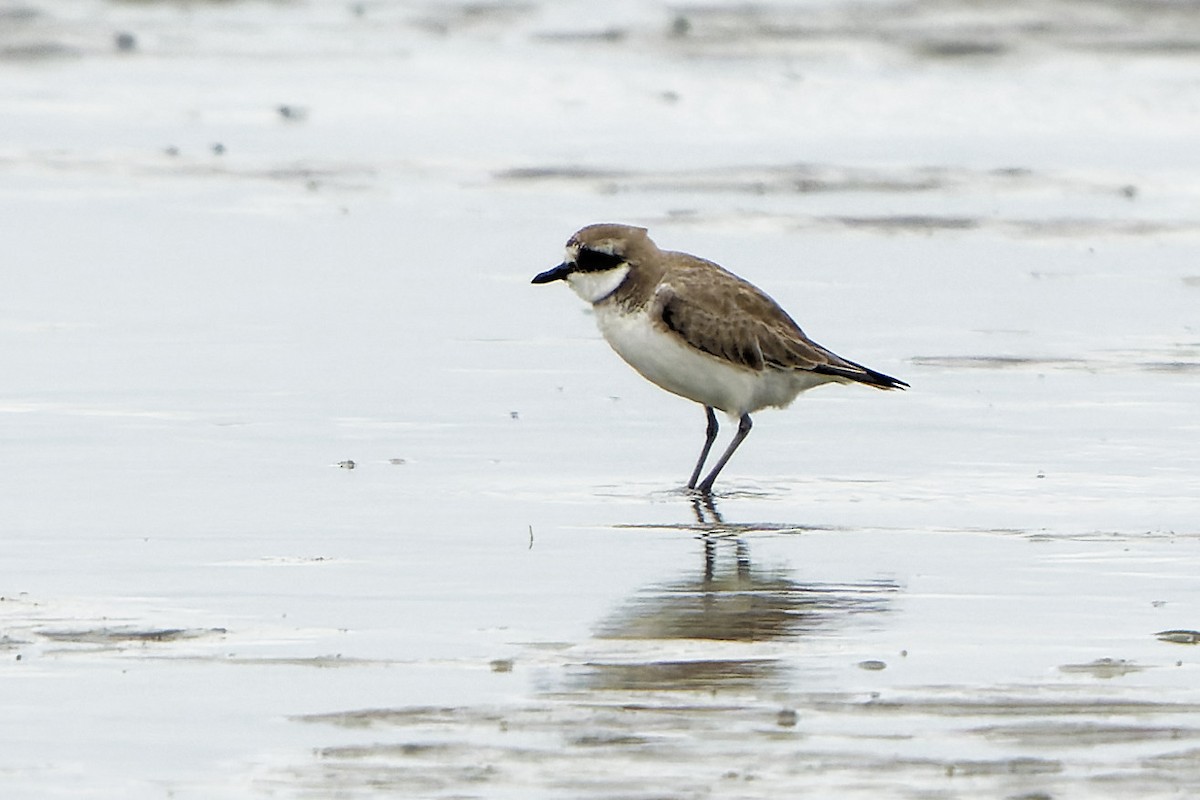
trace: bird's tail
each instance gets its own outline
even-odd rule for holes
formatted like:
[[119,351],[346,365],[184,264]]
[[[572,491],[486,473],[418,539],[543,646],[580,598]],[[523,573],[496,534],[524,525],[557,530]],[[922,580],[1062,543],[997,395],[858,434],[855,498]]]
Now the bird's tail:
[[834,376],[884,390],[901,389],[906,389],[910,386],[905,382],[857,363],[838,358],[836,362],[817,366],[813,368],[813,372]]

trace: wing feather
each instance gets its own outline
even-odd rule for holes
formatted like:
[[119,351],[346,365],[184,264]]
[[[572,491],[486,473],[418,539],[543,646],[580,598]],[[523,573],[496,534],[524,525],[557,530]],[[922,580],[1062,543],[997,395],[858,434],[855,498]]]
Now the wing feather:
[[671,271],[656,291],[651,314],[691,346],[736,365],[758,372],[768,367],[783,369],[810,369],[828,361],[827,356],[807,338],[797,324],[769,297],[756,288],[713,264],[705,262],[707,269],[676,269]]
[[674,264],[655,293],[650,311],[653,318],[692,347],[740,367],[757,372],[766,369],[808,371],[830,376],[832,380],[859,382],[883,388],[900,388],[906,386],[903,382],[842,358],[809,339],[791,317],[772,299],[757,288],[713,263],[690,257],[687,264]]

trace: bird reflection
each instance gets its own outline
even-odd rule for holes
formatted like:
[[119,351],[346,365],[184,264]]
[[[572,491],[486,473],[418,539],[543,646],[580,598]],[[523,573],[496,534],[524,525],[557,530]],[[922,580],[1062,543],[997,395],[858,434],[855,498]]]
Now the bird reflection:
[[[710,496],[691,500],[696,523],[671,527],[692,530],[703,546],[703,568],[698,572],[644,588],[596,627],[597,639],[666,643],[674,641],[757,644],[791,640],[849,623],[860,615],[883,612],[898,586],[891,581],[869,581],[861,583],[801,583],[793,579],[791,570],[785,567],[763,567],[754,565],[744,536],[753,532],[795,531],[802,526],[727,524]],[[667,659],[655,658],[631,663],[623,657],[616,663],[591,662],[585,681],[592,689],[712,689],[742,685],[760,686],[782,677],[776,648],[753,647],[733,659],[731,650],[713,645],[709,658],[694,658],[696,648],[676,648],[690,657]]]

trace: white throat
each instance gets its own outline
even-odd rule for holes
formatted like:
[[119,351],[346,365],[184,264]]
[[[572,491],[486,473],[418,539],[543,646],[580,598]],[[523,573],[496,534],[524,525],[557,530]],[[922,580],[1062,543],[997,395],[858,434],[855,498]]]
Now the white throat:
[[630,270],[630,264],[624,263],[614,268],[600,272],[574,272],[568,275],[566,279],[572,290],[585,301],[594,304],[604,299],[613,293],[625,279]]

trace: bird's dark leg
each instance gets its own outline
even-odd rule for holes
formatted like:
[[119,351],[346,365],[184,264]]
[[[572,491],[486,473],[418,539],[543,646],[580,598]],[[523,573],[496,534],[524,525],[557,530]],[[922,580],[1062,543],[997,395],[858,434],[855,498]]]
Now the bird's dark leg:
[[688,489],[694,489],[698,480],[705,462],[708,456],[712,445],[718,433],[719,426],[713,408],[709,406],[705,406],[707,418],[706,439],[699,458],[687,486]]
[[709,474],[697,488],[704,495],[710,494],[716,478],[740,444],[746,438],[752,427],[752,422],[748,413],[741,416],[737,432],[718,462]]

